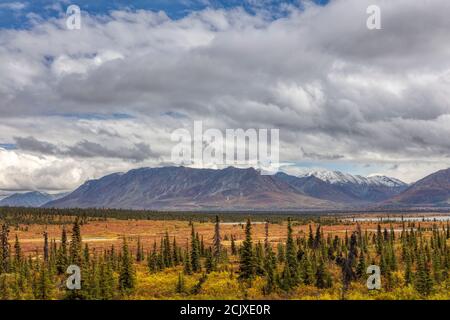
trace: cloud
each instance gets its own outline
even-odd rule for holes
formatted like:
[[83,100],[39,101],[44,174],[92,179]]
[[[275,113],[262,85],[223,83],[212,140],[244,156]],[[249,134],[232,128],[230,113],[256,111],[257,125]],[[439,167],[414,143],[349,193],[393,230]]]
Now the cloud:
[[118,172],[126,170],[127,166],[123,162],[112,159],[105,161],[97,161],[93,162],[82,159],[59,158],[54,156],[48,156],[36,155],[25,152],[13,151],[8,151],[0,148],[0,185],[0,189],[5,190],[17,191],[30,190],[57,191],[69,191],[74,189],[87,180],[95,178],[104,174],[104,172]]
[[7,2],[5,3],[0,3],[0,9],[4,9],[14,11],[20,11],[27,7],[27,4],[22,2]]
[[300,149],[302,149],[301,150],[305,159],[318,160],[336,160],[344,158],[344,156],[343,155],[333,154],[321,154],[313,152],[306,152],[302,146]]
[[74,145],[69,147],[67,152],[63,154],[70,155],[76,157],[98,157],[113,158],[126,159],[138,162],[148,159],[150,157],[154,157],[155,155],[147,144],[143,143],[138,143],[130,148],[124,147],[114,150],[101,145],[100,144],[84,140]]
[[[303,1],[303,9],[289,7],[286,15],[270,20],[263,7],[250,14],[241,9],[206,9],[177,20],[171,19],[164,12],[136,11],[114,11],[105,16],[83,15],[82,30],[66,31],[64,18],[41,21],[28,30],[0,30],[0,101],[2,143],[17,143],[18,149],[7,152],[55,158],[63,162],[81,158],[86,164],[82,171],[98,163],[122,160],[124,168],[170,162],[170,133],[177,128],[191,128],[194,120],[202,120],[207,128],[280,128],[282,162],[294,162],[305,157],[312,161],[348,161],[358,164],[373,164],[373,170],[382,171],[409,182],[440,168],[449,166],[450,145],[444,137],[449,136],[450,104],[450,21],[447,16],[450,6],[447,0],[413,1],[334,0],[324,7]],[[373,3],[380,5],[382,16],[382,30],[368,30],[366,8]],[[114,118],[113,114],[132,115],[129,119]],[[110,171],[98,169],[94,173],[101,175]]]
[[42,141],[40,141],[32,137],[24,137],[26,138],[19,137],[15,137],[16,145],[19,149],[36,152],[44,154],[55,155],[53,154],[58,154],[60,151],[58,147],[50,143]]
[[98,157],[109,158],[115,158],[129,160],[137,162],[141,162],[151,157],[157,157],[156,153],[153,153],[149,145],[142,143],[137,143],[130,147],[121,147],[114,149],[106,147],[98,143],[85,140],[80,141],[73,145],[69,146],[65,145],[60,147],[48,142],[38,140],[33,137],[15,137],[16,144],[17,148],[21,150],[35,152],[40,154],[66,156],[77,158],[94,158]]

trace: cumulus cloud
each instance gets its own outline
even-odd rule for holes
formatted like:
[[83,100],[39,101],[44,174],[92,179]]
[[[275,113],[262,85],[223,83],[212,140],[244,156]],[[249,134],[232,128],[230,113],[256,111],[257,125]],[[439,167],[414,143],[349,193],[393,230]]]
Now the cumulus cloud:
[[[145,164],[156,165],[170,161],[170,132],[176,128],[192,126],[194,120],[203,120],[206,126],[218,128],[280,128],[281,161],[292,162],[302,160],[373,164],[373,169],[410,182],[449,164],[450,145],[445,138],[450,134],[450,32],[450,3],[446,0],[415,1],[405,0],[336,0],[324,7],[305,1],[302,9],[286,6],[287,15],[272,19],[262,7],[249,14],[241,9],[207,9],[173,21],[164,12],[134,11],[115,11],[101,17],[83,14],[82,30],[66,30],[64,18],[41,21],[28,30],[0,30],[0,102],[2,143],[17,143],[18,149],[1,151],[18,158],[15,166],[24,177],[23,181],[38,179],[27,165],[30,156],[50,172],[53,161],[63,164],[82,159],[81,178],[91,174],[101,175],[116,170],[117,166],[107,166],[102,170],[89,170],[90,166],[121,160],[123,170]],[[382,14],[382,30],[367,30],[366,7],[378,3]],[[131,119],[85,119],[88,114],[130,114]],[[81,180],[62,174],[58,180],[62,187],[69,181]],[[0,188],[14,184],[9,175],[0,179]]]

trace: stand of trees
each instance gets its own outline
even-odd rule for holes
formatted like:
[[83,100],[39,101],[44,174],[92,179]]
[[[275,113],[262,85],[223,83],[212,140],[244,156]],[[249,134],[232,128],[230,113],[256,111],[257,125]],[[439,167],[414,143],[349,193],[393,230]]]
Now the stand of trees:
[[[163,211],[141,210],[109,209],[94,208],[88,209],[75,208],[71,209],[39,208],[0,207],[0,221],[6,222],[11,226],[18,227],[20,223],[24,225],[33,224],[72,224],[74,221],[74,217],[78,217],[82,224],[90,220],[105,220],[109,218],[124,220],[138,219],[139,220],[168,220],[207,222],[214,222],[216,218],[215,215],[207,212]],[[267,212],[221,212],[221,220],[231,222],[241,222],[244,217],[249,217],[266,221],[273,223],[281,223],[288,218],[287,213]],[[294,215],[297,223],[307,223],[312,222],[324,225],[330,225],[342,223],[338,214],[334,216],[321,214],[320,212],[312,213],[298,212],[300,213],[291,213],[288,215]]]
[[[156,274],[169,270],[176,270],[178,279],[173,291],[179,294],[198,294],[210,273],[224,270],[235,276],[244,288],[250,288],[256,279],[264,280],[261,295],[288,295],[299,287],[308,286],[324,290],[338,286],[342,290],[341,298],[345,299],[354,284],[364,285],[367,279],[366,268],[370,265],[380,265],[382,277],[382,290],[389,291],[401,286],[409,286],[423,298],[429,296],[437,286],[448,282],[450,269],[449,225],[435,225],[425,234],[423,227],[407,228],[404,224],[401,231],[396,233],[393,228],[383,230],[379,224],[376,232],[362,231],[358,224],[355,231],[340,237],[329,233],[325,236],[320,225],[310,226],[307,234],[294,234],[291,218],[287,220],[287,237],[285,242],[273,244],[270,240],[270,224],[266,222],[264,243],[253,241],[252,226],[250,218],[245,225],[245,239],[240,245],[236,244],[234,235],[226,235],[227,239],[231,239],[231,247],[224,247],[219,218],[215,217],[214,237],[211,246],[206,246],[203,239],[196,230],[195,224],[191,222],[191,235],[188,243],[178,243],[168,232],[159,240],[146,249],[138,237],[135,251],[129,248],[128,239],[124,238],[120,248],[111,247],[100,252],[90,249],[88,244],[82,242],[81,227],[82,219],[75,219],[70,231],[70,240],[65,225],[62,229],[60,241],[49,239],[47,233],[43,233],[44,241],[43,250],[27,256],[23,254],[19,237],[10,240],[10,227],[6,223],[1,226],[0,239],[0,299],[111,299],[132,298],[139,281],[136,271],[137,267],[145,268],[147,274]],[[68,290],[65,285],[67,267],[73,264],[81,268],[81,290]],[[188,290],[186,283],[186,276],[199,275],[197,283]]]

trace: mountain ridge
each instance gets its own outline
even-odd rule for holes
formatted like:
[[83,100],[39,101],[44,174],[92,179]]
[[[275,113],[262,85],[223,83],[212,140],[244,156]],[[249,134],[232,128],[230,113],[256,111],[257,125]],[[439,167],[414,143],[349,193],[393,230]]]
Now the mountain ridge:
[[48,202],[58,199],[67,195],[67,193],[56,194],[54,195],[43,192],[37,191],[30,191],[32,192],[19,193],[15,193],[4,198],[0,202],[0,206],[15,207],[39,207],[43,205]]
[[188,168],[184,167],[163,167],[161,168],[145,168],[135,169],[123,174],[112,174],[96,180],[90,180],[81,186],[68,196],[44,205],[48,207],[98,207],[140,209],[194,209],[223,208],[235,210],[253,208],[279,208],[278,204],[283,203],[282,208],[296,208],[300,206],[306,208],[334,207],[333,203],[300,194],[290,185],[271,176],[260,175],[255,169],[239,169],[231,167],[221,170]]
[[320,171],[312,171],[298,176],[300,177],[309,176],[314,176],[323,181],[333,184],[343,184],[350,183],[370,185],[396,187],[406,186],[409,185],[400,180],[395,178],[377,174],[375,175],[370,175],[366,177],[359,175],[354,175],[337,171],[322,170]]
[[[348,206],[361,206],[375,201],[361,191],[347,190],[341,186],[337,186],[321,180],[314,176],[304,177],[297,177],[282,173],[271,176],[263,175],[253,168],[240,169],[233,167],[217,170],[182,167],[141,168],[131,170],[125,173],[114,173],[95,180],[88,181],[64,198],[47,203],[44,207],[79,207],[83,208],[92,207],[132,209],[154,209],[158,210],[169,209],[191,210],[204,209],[248,210],[255,209],[338,209]],[[370,190],[370,192],[379,191],[382,196],[374,197],[386,200],[388,191]]]
[[450,167],[433,173],[423,178],[412,184],[402,193],[383,203],[383,206],[390,207],[450,207]]

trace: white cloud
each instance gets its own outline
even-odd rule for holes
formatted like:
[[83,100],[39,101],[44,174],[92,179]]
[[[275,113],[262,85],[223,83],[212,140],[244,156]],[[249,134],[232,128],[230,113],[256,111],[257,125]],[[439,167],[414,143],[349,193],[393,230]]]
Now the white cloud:
[[20,2],[8,2],[4,3],[0,3],[0,9],[6,9],[14,11],[19,11],[24,9],[27,5],[26,3]]
[[[241,10],[207,10],[196,12],[180,20],[172,20],[164,13],[116,11],[107,17],[83,16],[82,30],[66,31],[64,19],[44,21],[27,30],[0,30],[0,113],[0,143],[14,143],[16,137],[31,137],[64,150],[83,141],[89,142],[89,153],[96,144],[99,156],[94,159],[74,155],[41,153],[25,150],[1,151],[16,162],[12,167],[22,178],[14,178],[1,170],[0,188],[35,186],[41,175],[40,166],[54,172],[51,188],[74,186],[89,175],[98,176],[119,168],[126,169],[137,165],[133,160],[114,158],[120,154],[136,150],[132,146],[146,144],[155,155],[144,160],[139,165],[154,165],[167,162],[170,154],[170,132],[179,127],[192,126],[194,120],[202,120],[209,126],[220,128],[281,128],[281,160],[285,162],[312,161],[329,158],[337,162],[373,164],[374,172],[385,172],[408,182],[449,164],[450,146],[447,142],[450,114],[450,21],[447,16],[450,6],[447,0],[417,1],[375,1],[382,9],[383,30],[371,31],[366,28],[366,8],[373,0],[336,0],[324,7],[307,3],[304,11],[290,8],[290,16],[271,21],[264,11],[252,16]],[[65,173],[60,168],[81,161],[80,175]],[[130,114],[130,119],[108,118],[113,114]],[[103,115],[108,119],[88,119],[91,114]],[[186,115],[172,118],[170,114]]]

